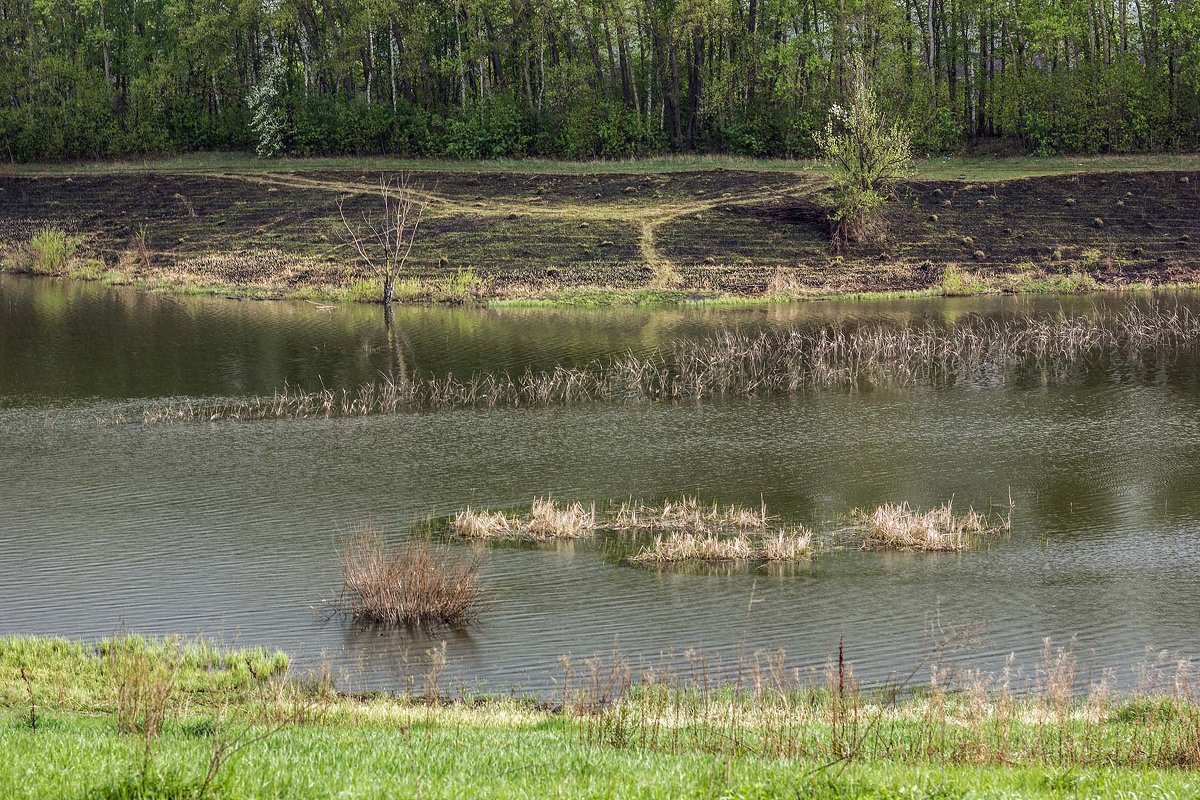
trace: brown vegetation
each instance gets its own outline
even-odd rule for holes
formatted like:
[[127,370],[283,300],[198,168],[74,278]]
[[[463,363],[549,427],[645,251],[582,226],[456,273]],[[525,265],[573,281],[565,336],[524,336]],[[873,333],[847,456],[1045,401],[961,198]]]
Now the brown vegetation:
[[681,562],[754,560],[761,561],[794,561],[811,557],[815,549],[812,533],[801,525],[787,530],[781,529],[768,534],[757,535],[737,534],[730,536],[721,536],[714,533],[672,532],[665,536],[659,535],[652,544],[629,558],[630,562],[636,564],[664,564]]
[[865,548],[934,551],[963,551],[973,545],[980,537],[999,533],[1011,529],[1011,518],[993,518],[970,509],[956,513],[951,500],[926,511],[914,510],[906,503],[885,503],[872,510],[856,509],[851,514],[852,523]]
[[[537,406],[609,401],[692,399],[718,395],[764,395],[823,388],[933,385],[1020,380],[1030,374],[1043,383],[1066,380],[1100,360],[1136,364],[1141,357],[1200,348],[1200,317],[1186,305],[1151,302],[1114,313],[1100,311],[1084,316],[1016,316],[992,318],[969,315],[950,325],[930,323],[913,325],[839,323],[755,333],[729,329],[698,340],[682,340],[647,356],[625,355],[571,369],[562,367],[520,374],[476,373],[468,378],[405,376],[352,389],[308,391],[286,386],[272,397],[206,403],[189,400],[145,410],[144,424],[178,421],[239,420],[347,416],[397,412],[418,408]],[[693,507],[687,501],[653,508],[630,506],[617,516],[619,527],[708,526],[730,510]],[[744,521],[726,520],[726,525],[762,525],[755,512],[742,509]]]
[[450,521],[450,530],[461,538],[483,540],[514,540],[547,541],[561,539],[578,539],[592,534],[597,526],[596,510],[594,505],[587,507],[578,502],[560,504],[552,498],[537,498],[532,502],[528,514],[520,515],[469,507],[456,513]]
[[721,506],[715,501],[710,505],[700,500],[698,496],[685,495],[675,500],[667,499],[657,505],[628,502],[621,503],[605,526],[613,530],[630,531],[667,531],[705,535],[725,531],[738,531],[756,529],[764,529],[773,518],[769,516],[764,503],[757,509],[736,505]]
[[420,625],[443,624],[458,625],[471,621],[479,611],[478,563],[460,562],[445,553],[437,553],[428,541],[414,537],[402,546],[390,545],[382,534],[367,526],[350,537],[342,549],[342,566],[344,591],[340,606],[357,619],[374,622]]

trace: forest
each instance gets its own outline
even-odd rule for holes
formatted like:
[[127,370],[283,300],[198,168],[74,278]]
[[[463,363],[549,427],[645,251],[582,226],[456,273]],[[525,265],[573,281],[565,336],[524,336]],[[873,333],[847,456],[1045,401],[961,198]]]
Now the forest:
[[810,157],[832,107],[844,100],[857,58],[864,60],[886,113],[910,127],[916,153],[1111,153],[1185,150],[1196,146],[1200,129],[1200,3],[1182,0],[0,0],[0,158],[12,162],[108,157],[204,150],[256,150],[260,155],[385,154],[465,159],[506,157],[615,158],[674,152],[715,152],[767,157]]

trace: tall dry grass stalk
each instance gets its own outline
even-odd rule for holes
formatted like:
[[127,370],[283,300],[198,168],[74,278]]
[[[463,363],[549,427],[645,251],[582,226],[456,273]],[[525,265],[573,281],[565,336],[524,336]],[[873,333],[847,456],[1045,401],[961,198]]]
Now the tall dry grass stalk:
[[105,642],[105,662],[113,688],[113,706],[118,729],[123,733],[141,735],[147,740],[155,739],[162,731],[177,689],[177,677],[183,665],[183,649],[180,641],[169,639],[157,643],[131,636],[122,636]]
[[1070,647],[1046,646],[1033,683],[1017,691],[1011,684],[1018,671],[1011,658],[997,676],[973,671],[962,677],[941,665],[937,656],[926,662],[931,681],[924,689],[909,680],[922,670],[877,688],[863,687],[843,645],[820,674],[789,663],[782,650],[739,655],[734,665],[690,651],[636,665],[618,652],[578,662],[562,658],[561,701],[565,712],[577,722],[582,740],[590,744],[668,753],[702,752],[713,756],[752,753],[761,758],[801,759],[825,765],[878,761],[925,764],[1034,766],[1045,768],[1200,768],[1200,686],[1193,671],[1175,666],[1168,672],[1190,676],[1189,683],[1164,674],[1158,692],[1116,695],[1100,684],[1086,690],[1078,687],[1078,668]]
[[478,563],[454,560],[446,553],[436,553],[428,541],[415,538],[400,546],[390,545],[383,535],[368,526],[351,536],[345,544],[342,553],[344,592],[341,607],[356,618],[373,622],[419,625],[443,624],[460,625],[471,621],[479,611]]
[[545,406],[605,401],[693,399],[721,395],[748,396],[802,391],[815,388],[979,384],[1031,379],[1049,383],[1072,379],[1100,360],[1137,366],[1142,361],[1200,349],[1200,317],[1187,306],[1151,302],[1114,313],[1100,310],[1089,316],[968,316],[953,323],[916,325],[839,323],[754,333],[729,328],[700,340],[681,340],[645,357],[629,353],[579,367],[508,373],[477,373],[469,377],[406,375],[349,389],[308,391],[287,385],[273,395],[210,403],[185,401],[149,408],[143,414],[144,424],[225,419],[242,420],[387,414],[417,408]]
[[952,500],[926,511],[914,510],[906,503],[886,503],[872,510],[856,509],[851,513],[852,524],[865,548],[932,551],[963,551],[973,545],[979,537],[999,533],[1011,528],[1011,518],[994,518],[970,509],[960,513],[954,511]]

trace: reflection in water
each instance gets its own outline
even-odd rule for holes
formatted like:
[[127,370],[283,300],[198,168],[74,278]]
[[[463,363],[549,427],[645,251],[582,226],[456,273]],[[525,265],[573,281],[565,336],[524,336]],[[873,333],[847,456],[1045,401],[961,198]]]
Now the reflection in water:
[[[871,306],[823,304],[772,310],[583,313],[397,309],[394,348],[377,308],[314,312],[299,305],[160,298],[70,284],[0,279],[0,632],[102,637],[121,625],[145,633],[198,632],[286,648],[306,670],[328,657],[354,688],[403,686],[428,671],[428,650],[447,640],[446,686],[552,689],[557,659],[619,649],[638,659],[697,648],[732,670],[740,653],[783,647],[800,667],[820,668],[843,636],[859,674],[870,680],[912,667],[927,651],[930,619],[986,626],[964,662],[998,669],[1013,650],[1025,664],[1036,662],[1042,636],[1077,637],[1084,665],[1116,667],[1125,682],[1148,645],[1200,657],[1200,386],[1195,362],[1138,375],[1095,369],[1063,385],[1021,384],[802,394],[752,400],[404,414],[392,417],[162,427],[95,425],[128,398],[268,392],[283,382],[359,382],[390,368],[460,370],[571,362],[705,332],[714,324],[775,325],[800,317],[953,315],[961,310],[1008,312],[1027,301],[1004,299]],[[1010,488],[1016,503],[1011,536],[967,554],[894,554],[846,550],[787,568],[646,569],[621,563],[622,540],[614,536],[557,547],[456,547],[481,554],[489,607],[474,628],[428,635],[356,626],[312,611],[338,587],[337,536],[370,519],[392,536],[467,505],[519,506],[540,495],[588,502],[697,492],[725,503],[765,504],[783,520],[829,531],[850,508],[883,502],[1005,504]]]

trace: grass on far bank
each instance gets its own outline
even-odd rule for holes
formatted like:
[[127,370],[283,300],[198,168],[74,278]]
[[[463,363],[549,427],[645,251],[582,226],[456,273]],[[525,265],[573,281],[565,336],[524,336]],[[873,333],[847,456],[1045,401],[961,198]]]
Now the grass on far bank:
[[[848,662],[832,663],[823,684],[805,684],[793,677],[780,654],[754,654],[739,684],[686,684],[662,665],[635,677],[623,660],[562,661],[561,698],[551,705],[517,698],[439,699],[436,673],[421,694],[355,695],[339,692],[328,679],[285,675],[287,657],[265,651],[235,651],[207,644],[125,638],[94,646],[60,639],[0,638],[0,795],[8,798],[123,798],[542,797],[915,798],[1194,797],[1200,788],[1193,674],[1175,669],[1173,688],[1153,687],[1127,698],[1093,690],[1086,698],[1068,693],[1075,666],[1068,653],[1046,647],[1042,686],[1031,696],[1010,695],[1007,685],[968,684],[955,691],[946,681],[902,697],[859,689]],[[121,704],[131,702],[126,671],[113,670],[112,652],[147,659],[142,674],[173,675],[159,730],[124,729]],[[224,761],[206,785],[213,755],[224,744],[245,744]]]
[[[98,175],[143,172],[184,173],[308,171],[313,170],[366,170],[583,175],[620,174],[650,174],[715,170],[825,174],[829,167],[815,159],[770,159],[725,155],[667,155],[635,159],[574,161],[546,159],[517,159],[465,160],[376,156],[314,157],[262,159],[245,152],[206,152],[172,156],[100,161],[0,165],[0,174],[34,176]],[[1072,156],[950,156],[921,159],[915,163],[916,177],[935,179],[989,180],[1102,171],[1200,169],[1200,154],[1152,154],[1142,155]]]

